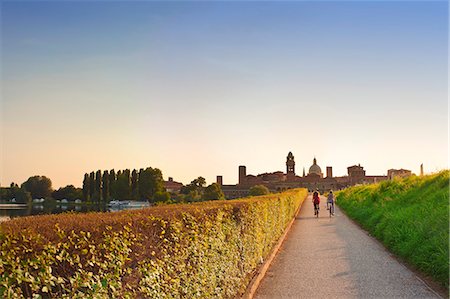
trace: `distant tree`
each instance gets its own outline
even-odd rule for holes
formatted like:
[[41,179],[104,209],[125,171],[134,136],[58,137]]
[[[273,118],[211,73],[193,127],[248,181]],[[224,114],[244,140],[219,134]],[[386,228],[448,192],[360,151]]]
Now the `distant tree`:
[[184,201],[189,202],[196,202],[201,201],[201,196],[197,190],[192,190],[184,197]]
[[139,180],[139,193],[141,198],[152,202],[154,195],[158,192],[164,192],[164,185],[162,176],[162,172],[158,169],[149,167],[143,171],[140,175]]
[[181,187],[180,193],[184,194],[188,194],[193,191],[197,191],[200,195],[203,194],[204,190],[204,186],[206,185],[206,179],[200,176],[199,177],[195,179],[189,184]]
[[0,187],[0,201],[9,200],[12,198],[11,193],[10,195],[10,190],[12,187],[10,188]]
[[224,193],[222,191],[220,185],[219,185],[216,183],[212,183],[212,184],[205,188],[202,198],[204,200],[216,200],[225,199]]
[[249,191],[249,195],[252,196],[256,196],[269,194],[270,192],[268,188],[266,186],[262,185],[256,185],[252,187],[251,187]]
[[19,187],[18,184],[17,184],[13,182],[11,182],[10,187],[11,188],[17,187],[18,188]]
[[29,203],[32,201],[32,197],[30,192],[26,191],[24,188],[20,188],[15,185],[12,189],[11,187],[11,194],[12,198],[15,198],[15,202],[18,203]]
[[114,169],[112,169],[109,173],[109,181],[110,195],[110,199],[115,199],[117,198],[116,189],[116,174]]
[[138,184],[138,174],[136,170],[137,169],[133,169],[131,176],[131,196],[133,200],[137,200],[139,199]]
[[141,168],[138,173],[138,198],[139,200],[143,200],[146,199],[145,196],[144,188],[145,188],[144,170],[145,169]]
[[83,194],[83,200],[85,201],[89,201],[90,199],[90,187],[89,174],[87,173],[85,173],[83,181],[83,188],[82,186]]
[[108,202],[109,201],[110,193],[110,182],[108,170],[106,170],[103,172],[102,181],[102,199],[104,202]]
[[43,198],[50,197],[52,192],[52,183],[50,179],[44,176],[32,176],[34,177],[30,177],[27,181],[23,183],[21,187],[25,190],[29,192],[30,192],[32,198]]
[[129,194],[128,198],[131,199],[131,193],[132,195],[131,188],[131,173],[130,169],[125,169],[123,172],[124,176],[125,175],[127,182],[127,189],[128,187],[127,193]]
[[168,203],[170,201],[171,197],[169,192],[161,191],[163,192],[159,191],[155,193],[153,197],[153,202],[158,203]]
[[70,201],[75,201],[76,199],[80,199],[83,197],[83,193],[82,189],[74,187],[73,185],[68,185],[68,186],[60,188],[57,190],[53,191],[52,196],[55,199],[59,200],[66,199]]
[[89,175],[89,195],[90,201],[95,201],[95,174],[96,173],[92,172]]
[[95,174],[95,182],[94,186],[95,186],[94,198],[95,202],[99,202],[102,197],[102,191],[101,187],[102,181],[102,174],[101,170],[97,170]]
[[123,172],[119,171],[117,177],[115,189],[116,187],[116,190],[117,200],[129,200],[131,196],[130,192],[129,177],[128,177],[126,172],[125,171]]
[[160,192],[166,191],[164,187],[164,183],[163,176],[161,170],[157,168],[153,168],[152,173],[152,185],[151,194],[152,196],[157,193]]

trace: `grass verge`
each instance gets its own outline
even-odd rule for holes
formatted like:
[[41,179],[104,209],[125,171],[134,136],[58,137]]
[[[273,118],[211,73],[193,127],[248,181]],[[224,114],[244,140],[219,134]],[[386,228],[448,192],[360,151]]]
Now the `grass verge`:
[[450,171],[446,170],[435,174],[422,177],[414,176],[404,179],[397,179],[390,181],[385,181],[377,184],[352,187],[338,192],[336,202],[348,215],[379,240],[384,243],[387,248],[420,271],[430,276],[448,290],[449,284],[449,187]]

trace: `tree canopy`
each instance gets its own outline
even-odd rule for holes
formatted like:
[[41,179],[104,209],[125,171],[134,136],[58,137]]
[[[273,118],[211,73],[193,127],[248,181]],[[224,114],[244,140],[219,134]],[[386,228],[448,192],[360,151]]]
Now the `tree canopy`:
[[44,176],[32,176],[20,186],[28,192],[30,192],[32,198],[43,198],[50,197],[52,192],[52,183],[50,179]]
[[220,185],[219,185],[216,183],[212,183],[212,184],[205,188],[202,198],[204,200],[218,200],[225,199],[224,193],[222,191]]
[[53,191],[52,196],[55,199],[59,200],[66,199],[72,201],[77,200],[75,199],[80,199],[83,197],[83,193],[81,188],[77,188],[72,185],[68,185],[68,186],[60,188],[57,190]]
[[252,187],[251,187],[249,191],[249,195],[252,196],[256,196],[269,194],[270,192],[268,188],[266,186],[262,185],[256,185]]

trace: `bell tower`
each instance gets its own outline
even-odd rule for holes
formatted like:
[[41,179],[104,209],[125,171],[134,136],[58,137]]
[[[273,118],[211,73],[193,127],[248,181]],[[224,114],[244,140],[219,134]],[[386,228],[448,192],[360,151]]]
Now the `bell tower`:
[[295,164],[294,157],[292,153],[293,152],[289,152],[287,157],[286,166],[286,172],[288,179],[295,176]]

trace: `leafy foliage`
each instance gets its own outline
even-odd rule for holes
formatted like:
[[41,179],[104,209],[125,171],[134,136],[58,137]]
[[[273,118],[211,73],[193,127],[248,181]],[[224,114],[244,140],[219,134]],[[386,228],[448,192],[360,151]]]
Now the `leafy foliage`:
[[186,195],[192,193],[196,191],[197,194],[199,194],[203,193],[204,185],[206,185],[206,179],[200,176],[199,177],[191,181],[191,183],[185,186],[182,186],[180,192],[181,193]]
[[52,192],[52,183],[50,179],[44,176],[32,176],[20,186],[31,194],[32,198],[43,198],[50,197]]
[[249,191],[249,195],[252,196],[256,196],[269,194],[270,192],[268,188],[266,186],[262,185],[256,185],[252,187],[251,187]]
[[15,219],[1,224],[0,263],[0,297],[9,298],[33,297],[62,298],[233,298],[244,290],[257,266],[266,257],[307,194],[306,190],[298,189],[275,195],[231,201],[213,201],[194,204],[162,206],[139,210],[108,213],[49,215]]
[[83,193],[81,188],[77,188],[72,185],[68,185],[68,186],[60,188],[57,190],[53,191],[52,196],[52,198],[59,200],[63,199],[67,199],[73,201],[77,199],[81,199],[83,197]]
[[354,187],[338,192],[336,202],[352,218],[356,220],[391,250],[419,269],[433,277],[448,289],[449,275],[449,185],[450,171],[447,170],[433,175],[422,177],[413,176],[402,180],[385,181],[378,184]]
[[218,200],[225,199],[224,193],[223,192],[220,186],[216,183],[212,183],[212,184],[205,188],[205,190],[202,196],[202,199],[205,200]]
[[31,198],[31,194],[23,188],[19,188],[17,185],[12,183],[10,188],[0,188],[0,200],[12,200],[14,199],[16,203],[30,203],[32,199]]

